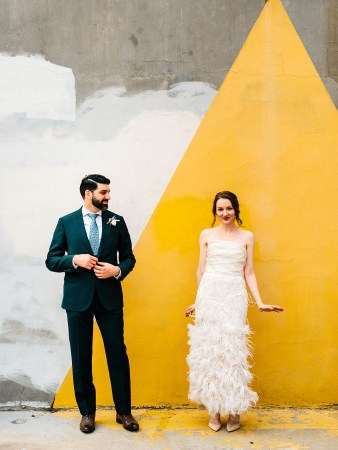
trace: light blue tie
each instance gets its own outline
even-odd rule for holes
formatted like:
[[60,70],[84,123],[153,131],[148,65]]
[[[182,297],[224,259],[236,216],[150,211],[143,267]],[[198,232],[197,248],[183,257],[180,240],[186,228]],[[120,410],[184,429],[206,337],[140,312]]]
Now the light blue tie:
[[89,237],[89,241],[92,249],[95,256],[97,255],[100,243],[99,240],[99,233],[98,226],[96,222],[96,217],[97,219],[98,214],[88,213],[88,215],[92,220],[91,225],[90,223]]

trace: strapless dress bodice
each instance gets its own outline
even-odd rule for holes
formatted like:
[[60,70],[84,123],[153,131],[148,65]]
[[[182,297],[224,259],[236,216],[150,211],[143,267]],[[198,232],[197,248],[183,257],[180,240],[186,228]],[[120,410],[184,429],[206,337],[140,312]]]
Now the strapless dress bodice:
[[243,272],[247,255],[245,247],[240,243],[232,241],[220,240],[215,240],[208,243],[205,273],[220,273],[225,275],[238,276],[243,276]]

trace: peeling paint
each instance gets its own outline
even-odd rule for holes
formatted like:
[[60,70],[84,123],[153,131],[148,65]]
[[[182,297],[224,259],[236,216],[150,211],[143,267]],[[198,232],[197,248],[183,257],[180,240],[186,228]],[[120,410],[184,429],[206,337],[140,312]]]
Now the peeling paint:
[[18,377],[9,378],[1,376],[0,379],[0,407],[18,406],[20,404],[32,405],[32,403],[39,405],[50,406],[53,401],[54,393],[42,390],[42,389],[33,385],[30,381],[29,377],[21,375],[16,376]]
[[0,329],[0,343],[15,343],[19,342],[42,343],[48,345],[52,345],[54,340],[55,341],[59,340],[58,336],[52,330],[45,328],[32,328],[17,320],[10,319],[6,319],[3,323]]

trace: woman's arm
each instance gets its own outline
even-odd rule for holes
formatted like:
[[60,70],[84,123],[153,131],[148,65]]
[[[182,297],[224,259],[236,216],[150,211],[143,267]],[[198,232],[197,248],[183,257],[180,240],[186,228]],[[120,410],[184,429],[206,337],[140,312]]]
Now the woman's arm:
[[205,270],[206,261],[207,249],[207,239],[206,235],[208,230],[204,230],[201,232],[200,239],[200,251],[199,262],[197,272],[197,286],[199,286],[202,276]]
[[[201,232],[200,239],[200,251],[199,262],[197,272],[197,286],[199,286],[202,276],[204,272],[206,263],[207,247],[207,240],[206,236],[208,230],[204,230]],[[194,314],[195,309],[195,305],[193,304],[188,307],[185,314],[187,318],[188,317]]]
[[260,295],[254,270],[254,235],[250,232],[247,239],[247,258],[246,265],[244,271],[245,279],[248,287],[260,311],[269,312],[280,312],[284,309],[275,305],[270,305],[264,304],[262,300]]

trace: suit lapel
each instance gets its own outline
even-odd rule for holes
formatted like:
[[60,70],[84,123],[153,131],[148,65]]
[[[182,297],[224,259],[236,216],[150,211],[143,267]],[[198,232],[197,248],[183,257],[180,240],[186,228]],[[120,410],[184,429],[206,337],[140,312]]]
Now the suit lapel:
[[109,233],[111,233],[115,231],[111,229],[115,227],[113,227],[107,223],[110,217],[114,216],[107,211],[103,211],[102,214],[102,233],[100,245],[98,252],[98,256],[102,252],[109,237]]
[[82,212],[82,208],[81,207],[79,211],[78,209],[78,213],[75,220],[75,227],[81,239],[86,246],[89,254],[92,254],[93,252],[87,235],[84,224]]

